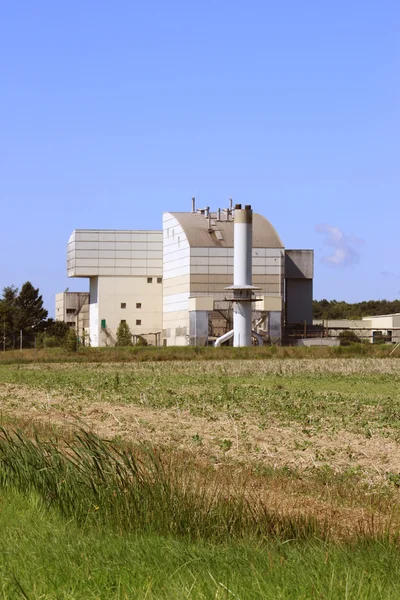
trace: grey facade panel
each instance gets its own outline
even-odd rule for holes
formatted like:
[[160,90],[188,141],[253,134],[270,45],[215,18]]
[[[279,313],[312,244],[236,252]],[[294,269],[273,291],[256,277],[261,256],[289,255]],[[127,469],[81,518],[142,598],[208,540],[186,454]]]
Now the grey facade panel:
[[285,279],[313,279],[314,265],[314,250],[285,250]]
[[268,318],[268,333],[271,343],[275,343],[280,342],[281,338],[281,328],[282,316],[280,311],[270,311]]
[[304,323],[305,320],[308,325],[312,325],[312,312],[313,284],[312,279],[286,279],[286,295],[285,299],[286,325]]

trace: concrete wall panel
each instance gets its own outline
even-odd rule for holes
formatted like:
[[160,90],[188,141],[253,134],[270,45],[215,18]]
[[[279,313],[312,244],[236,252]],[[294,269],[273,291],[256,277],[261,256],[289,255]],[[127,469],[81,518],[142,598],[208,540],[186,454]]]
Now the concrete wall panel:
[[131,276],[131,268],[129,267],[116,267],[115,270],[115,276]]
[[314,270],[314,252],[311,250],[286,250],[285,255],[285,277],[288,279],[299,279],[303,278],[312,279]]
[[204,257],[208,256],[209,252],[209,249],[207,248],[197,248],[193,247],[190,249],[190,253],[192,257]]
[[98,242],[99,238],[99,233],[97,232],[83,232],[77,231],[74,237],[76,242],[77,241],[84,241],[89,242],[93,241]]
[[128,232],[116,231],[115,238],[118,245],[121,246],[125,243],[129,243],[130,245],[131,239],[131,232]]

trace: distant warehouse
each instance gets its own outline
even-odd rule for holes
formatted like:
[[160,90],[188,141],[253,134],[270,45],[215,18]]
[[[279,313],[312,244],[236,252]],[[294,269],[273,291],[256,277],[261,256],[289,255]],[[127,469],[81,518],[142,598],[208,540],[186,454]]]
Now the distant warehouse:
[[315,319],[313,322],[314,326],[323,327],[324,335],[335,339],[345,332],[352,332],[361,341],[365,341],[373,343],[379,343],[398,344],[400,341],[400,313],[394,313],[382,315],[368,316],[361,319]]
[[[118,325],[124,320],[129,326],[135,340],[158,345],[207,345],[232,328],[232,306],[225,289],[233,283],[234,208],[219,209],[215,213],[207,208],[190,212],[164,212],[162,231],[146,230],[76,230],[71,234],[67,248],[67,271],[69,277],[89,278],[89,283],[86,302],[69,299],[68,292],[57,296],[56,319],[74,321],[79,336],[85,334],[92,346],[115,345]],[[266,342],[280,343],[285,325],[301,323],[312,326],[313,250],[286,250],[271,222],[256,212],[253,216],[253,246],[252,257],[253,285],[259,288],[253,307],[253,327]],[[84,314],[79,318],[72,319],[74,302]]]

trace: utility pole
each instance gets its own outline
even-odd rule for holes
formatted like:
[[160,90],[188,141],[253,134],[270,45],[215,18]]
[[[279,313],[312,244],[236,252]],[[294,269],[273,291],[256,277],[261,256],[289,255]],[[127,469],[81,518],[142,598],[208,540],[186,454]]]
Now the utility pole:
[[22,332],[22,328],[20,331],[20,351],[22,351],[23,347],[23,341]]

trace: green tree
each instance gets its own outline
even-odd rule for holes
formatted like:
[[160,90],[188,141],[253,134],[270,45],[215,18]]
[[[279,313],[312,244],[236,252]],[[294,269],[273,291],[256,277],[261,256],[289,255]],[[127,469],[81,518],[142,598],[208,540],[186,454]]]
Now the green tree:
[[18,338],[22,330],[23,342],[24,346],[33,346],[36,335],[45,328],[48,312],[43,306],[43,300],[38,288],[34,288],[29,281],[24,283],[20,291],[14,285],[3,288],[3,295],[0,301],[0,319],[2,327],[2,333],[6,338],[6,348],[15,348],[18,343]]
[[50,317],[43,325],[43,331],[39,333],[36,339],[36,346],[41,348],[46,347],[61,347],[65,345],[69,330],[70,330],[68,324],[63,321],[56,321]]
[[121,321],[120,325],[118,326],[117,333],[117,346],[131,346],[132,344],[132,334],[128,324],[124,321]]
[[16,320],[16,316],[17,308],[16,303],[19,289],[12,285],[4,288],[3,291],[3,296],[0,300],[0,311],[1,333],[2,338],[5,338],[5,342],[6,348],[15,347],[17,331]]
[[60,341],[64,340],[67,334],[70,329],[69,325],[65,322],[56,320],[49,318],[46,322],[45,327],[48,335],[52,336],[60,340]]
[[66,349],[71,352],[76,352],[78,348],[78,338],[74,329],[70,328],[66,337],[65,344]]
[[27,281],[23,285],[16,300],[16,321],[17,329],[22,330],[25,342],[29,343],[33,341],[36,334],[43,330],[49,312],[43,306],[43,299],[39,292],[39,288],[34,288],[31,282]]
[[368,316],[397,313],[400,312],[400,300],[389,301],[385,300],[376,300],[364,301],[352,304],[347,302],[334,300],[328,301],[325,299],[319,301],[313,300],[313,317],[316,319],[359,319]]

